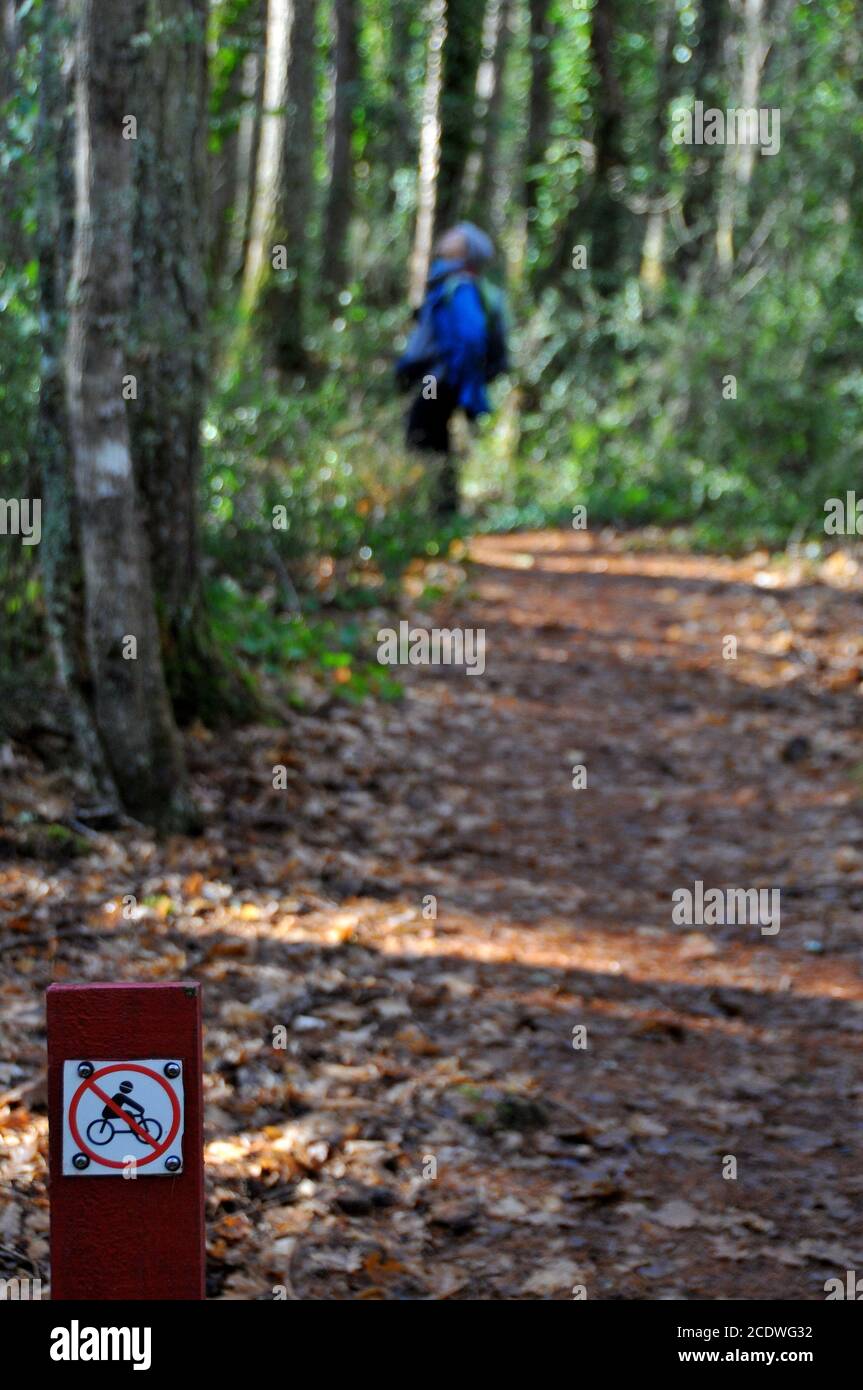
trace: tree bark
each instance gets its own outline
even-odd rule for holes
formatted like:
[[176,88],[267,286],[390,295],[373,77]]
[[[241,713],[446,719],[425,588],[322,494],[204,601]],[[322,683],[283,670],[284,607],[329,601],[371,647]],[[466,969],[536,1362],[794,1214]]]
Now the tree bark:
[[[263,240],[271,255],[263,258],[255,291],[256,321],[268,355],[283,372],[301,369],[307,360],[303,342],[306,311],[308,259],[308,229],[312,213],[314,185],[314,127],[316,0],[293,0],[289,17],[284,92],[284,113],[279,133],[276,182],[269,222],[263,232]],[[278,268],[273,267],[272,250],[278,246]]]
[[[210,102],[211,115],[215,114],[221,143],[211,162],[213,228],[210,251],[210,301],[214,303],[228,282],[235,283],[238,272],[242,274],[242,256],[246,244],[250,189],[254,183],[254,162],[257,152],[256,139],[259,134],[262,85],[257,79],[264,47],[266,20],[266,0],[235,0],[226,6],[216,38],[216,78]],[[222,64],[233,63],[226,75]]]
[[130,114],[135,7],[112,0],[81,0],[76,50],[76,186],[72,292],[67,345],[67,395],[84,574],[84,619],[95,727],[125,807],[141,818],[169,828],[187,824],[189,812],[181,750],[162,669],[143,511],[137,493],[121,382],[126,369],[126,340],[132,293],[133,243],[132,142],[122,137],[124,117]]
[[[225,278],[230,251],[232,226],[237,215],[241,110],[243,99],[244,60],[238,53],[220,95],[218,115],[220,144],[211,161],[212,219],[209,260],[210,300],[216,303]],[[241,36],[230,32],[225,41],[234,46],[238,45]]]
[[[19,265],[29,258],[20,207],[20,191],[21,179],[17,162],[14,158],[3,173],[3,195],[0,201],[0,257],[8,264]],[[16,80],[15,75],[16,61],[21,39],[14,0],[0,0],[0,109],[14,97]],[[5,145],[10,134],[5,117],[0,116],[0,146]]]
[[205,622],[202,614],[198,525],[201,454],[200,431],[207,366],[207,292],[205,276],[208,226],[206,0],[144,0],[139,17],[146,20],[150,41],[136,75],[132,99],[138,124],[136,140],[128,143],[135,153],[131,341],[127,372],[135,376],[134,395],[127,408],[137,487],[144,506],[163,655],[176,712],[183,721],[208,710],[213,692],[207,677]]
[[499,158],[503,119],[504,80],[511,37],[512,0],[490,0],[487,12],[487,33],[483,59],[478,72],[477,95],[481,108],[475,155],[476,175],[467,183],[467,214],[475,221],[483,223],[496,232],[500,231],[501,213],[499,202]]
[[434,229],[440,147],[440,99],[442,72],[442,56],[445,33],[445,0],[433,0],[427,39],[425,77],[424,81],[417,186],[417,209],[409,278],[409,302],[415,308],[422,301],[430,261]]
[[657,88],[653,124],[654,154],[654,169],[643,242],[640,276],[643,285],[650,291],[658,290],[665,280],[665,237],[667,220],[672,203],[669,185],[669,163],[667,145],[669,136],[668,121],[674,70],[674,55],[677,13],[674,0],[664,0],[654,35],[654,45],[658,58]]
[[263,122],[265,59],[265,40],[259,50],[248,54],[243,65],[243,87],[244,111],[238,135],[238,181],[241,191],[242,215],[238,215],[236,223],[236,237],[232,239],[231,263],[235,268],[235,282],[241,287],[247,283],[247,279],[257,196],[257,173]]
[[548,144],[552,110],[551,78],[553,25],[550,0],[530,0],[530,77],[527,138],[525,152],[524,200],[529,222],[534,219],[543,162]]
[[[719,163],[714,152],[695,149],[688,174],[681,210],[685,233],[677,258],[684,273],[688,273],[699,260],[708,235],[715,202]],[[702,0],[700,29],[693,59],[694,66],[691,78],[694,99],[703,101],[705,108],[722,106],[721,95],[724,85],[724,68],[723,57],[729,11],[727,0]]]
[[586,191],[566,223],[553,269],[556,273],[571,265],[572,246],[590,241],[589,264],[594,282],[600,293],[612,293],[619,285],[623,272],[624,232],[627,216],[620,189],[627,161],[623,141],[624,96],[619,82],[614,51],[617,27],[617,0],[595,0],[592,15],[590,49],[593,72],[593,168]]
[[284,136],[285,113],[288,97],[287,89],[290,34],[293,7],[292,0],[269,0],[263,78],[262,115],[255,167],[255,183],[243,280],[243,303],[247,314],[254,307],[261,283],[272,254],[272,246],[268,241],[274,220],[281,152]]
[[88,702],[89,684],[84,645],[80,638],[83,627],[81,560],[62,366],[66,295],[70,266],[74,190],[71,184],[73,145],[70,34],[62,0],[42,0],[40,15],[39,106],[34,143],[37,171],[37,250],[40,302],[40,390],[37,432],[37,454],[40,462],[43,529],[40,557],[45,596],[46,626],[55,664],[66,699],[73,732],[90,791],[100,811],[115,815],[120,809],[119,797]]
[[[748,186],[752,175],[755,150],[752,144],[734,145],[726,148],[717,218],[716,237],[717,262],[722,273],[729,274],[734,262],[734,230],[745,218]],[[757,108],[762,72],[769,48],[765,33],[765,0],[744,0],[741,74],[738,106],[744,109]]]
[[440,95],[440,143],[435,214],[435,236],[459,219],[463,205],[465,171],[475,137],[475,107],[477,74],[482,53],[485,0],[446,0],[446,36],[443,44]]
[[14,72],[18,43],[18,30],[14,0],[0,0],[0,105],[4,104],[12,95],[14,88]]
[[417,135],[410,82],[410,70],[414,46],[414,26],[421,8],[417,0],[392,0],[389,18],[390,32],[387,71],[389,90],[389,106],[387,116],[387,130],[383,152],[387,173],[388,195],[388,210],[392,212],[396,199],[395,176],[402,170],[415,167],[417,159]]
[[335,0],[335,17],[336,25],[334,97],[331,136],[331,171],[324,216],[322,243],[323,247],[322,280],[326,295],[331,301],[344,287],[347,276],[346,259],[348,233],[352,216],[354,187],[352,143],[355,111],[359,92],[358,14],[356,0]]
[[587,211],[592,238],[591,265],[594,275],[600,280],[614,276],[619,267],[623,222],[623,206],[611,183],[614,175],[626,165],[623,147],[623,96],[618,80],[613,50],[616,33],[616,0],[595,0],[591,45],[596,77],[596,100],[597,112],[594,132],[595,164],[592,189]]

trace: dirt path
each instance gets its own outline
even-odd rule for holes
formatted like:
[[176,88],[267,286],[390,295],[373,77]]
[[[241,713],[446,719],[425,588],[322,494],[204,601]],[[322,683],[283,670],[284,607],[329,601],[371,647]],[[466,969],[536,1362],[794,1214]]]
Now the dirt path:
[[[860,1154],[863,1074],[861,735],[861,574],[840,557],[817,572],[624,549],[617,541],[561,532],[477,540],[469,601],[434,620],[486,628],[485,675],[411,669],[403,702],[296,717],[289,727],[189,739],[196,783],[214,828],[199,839],[156,846],[143,835],[102,836],[90,856],[46,867],[22,860],[0,876],[0,898],[22,947],[1,955],[7,1067],[0,1089],[36,1078],[41,1064],[41,990],[50,979],[200,977],[207,1001],[208,1137],[211,1296],[271,1298],[274,1285],[310,1298],[568,1298],[581,1285],[589,1298],[824,1298],[824,1280],[863,1267]],[[4,1271],[45,1261],[44,1117],[37,1088],[0,1108],[9,1198],[0,1210]],[[672,893],[699,880],[707,887],[781,889],[781,930],[765,936],[756,925],[674,925]],[[136,895],[136,958],[118,909],[127,893]],[[272,791],[273,765],[287,767],[288,790]],[[572,766],[586,767],[587,787],[572,788]],[[722,656],[726,638],[737,638],[737,659]],[[50,778],[38,795],[60,797]]]

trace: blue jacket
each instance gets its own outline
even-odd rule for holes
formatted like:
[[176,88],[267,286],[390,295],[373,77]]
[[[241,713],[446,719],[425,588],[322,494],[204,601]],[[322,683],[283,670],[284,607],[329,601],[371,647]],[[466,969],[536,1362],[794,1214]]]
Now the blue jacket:
[[438,259],[432,265],[427,284],[426,296],[420,310],[416,327],[396,368],[397,375],[409,381],[418,379],[423,375],[431,375],[454,390],[458,403],[470,419],[491,410],[486,390],[489,334],[487,317],[475,276],[467,270],[463,262]]

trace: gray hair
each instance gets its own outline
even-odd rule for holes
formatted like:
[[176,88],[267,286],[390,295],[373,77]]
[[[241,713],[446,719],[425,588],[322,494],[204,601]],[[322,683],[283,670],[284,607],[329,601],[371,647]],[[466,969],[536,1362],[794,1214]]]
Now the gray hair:
[[494,257],[494,246],[489,236],[472,222],[463,222],[458,224],[455,230],[463,236],[466,247],[466,254],[465,258],[468,264],[479,266],[490,262]]

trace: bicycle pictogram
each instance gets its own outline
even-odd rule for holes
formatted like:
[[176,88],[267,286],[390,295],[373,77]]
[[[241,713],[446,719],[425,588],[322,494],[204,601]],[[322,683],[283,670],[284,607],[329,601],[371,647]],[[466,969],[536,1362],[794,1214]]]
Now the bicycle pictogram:
[[[128,1081],[123,1081],[111,1099],[113,1104],[104,1107],[100,1118],[90,1122],[86,1129],[88,1141],[100,1147],[108,1144],[119,1134],[131,1134],[139,1143],[148,1144],[148,1139],[157,1143],[161,1139],[163,1128],[158,1120],[145,1114],[143,1106],[131,1096],[133,1085]],[[118,1120],[119,1110],[135,1113],[128,1125],[124,1126]]]
[[97,1063],[90,1060],[64,1063],[64,1174],[125,1176],[131,1160],[136,1171],[167,1175],[180,1173],[182,1166],[182,1064],[176,1059]]

